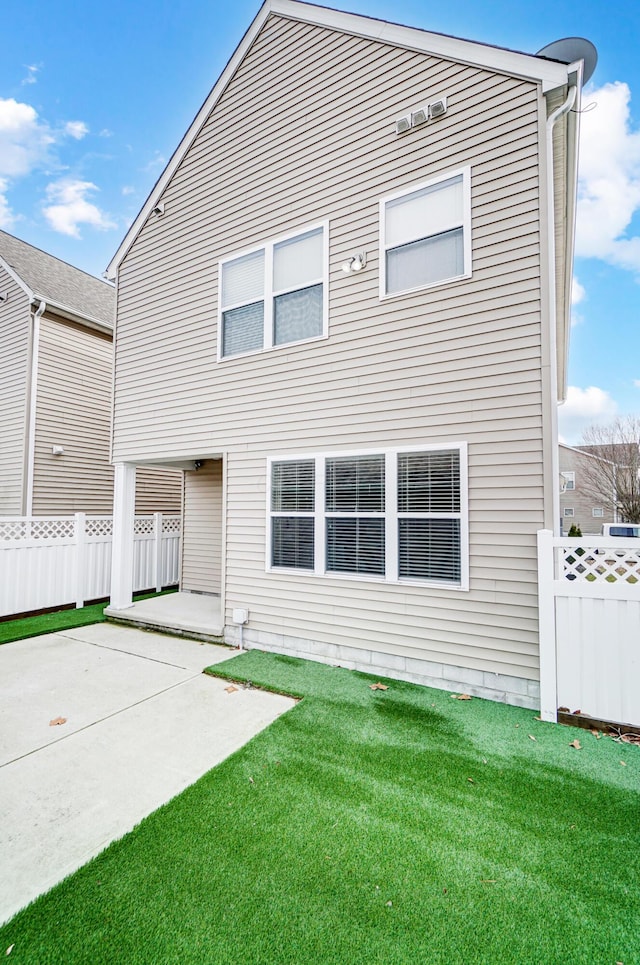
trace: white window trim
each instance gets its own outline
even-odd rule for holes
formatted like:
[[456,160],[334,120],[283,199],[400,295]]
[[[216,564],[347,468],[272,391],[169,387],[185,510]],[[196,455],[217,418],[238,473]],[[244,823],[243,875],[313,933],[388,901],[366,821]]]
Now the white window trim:
[[[439,175],[426,181],[415,184],[382,198],[379,204],[379,261],[380,265],[379,278],[379,298],[384,301],[406,296],[406,295],[463,280],[472,277],[471,201],[471,166],[466,166]],[[462,222],[463,234],[464,270],[462,274],[398,292],[386,293],[386,254],[387,248],[385,244],[386,228],[386,205],[390,202],[423,189],[451,179],[461,175],[463,179],[463,218]]]
[[599,507],[596,507],[592,508],[592,517],[595,518],[603,518],[604,516],[604,508]]
[[[268,240],[260,244],[234,252],[218,261],[218,313],[217,362],[226,362],[277,350],[287,350],[291,347],[327,339],[329,318],[328,306],[329,300],[329,220],[305,226]],[[276,345],[273,341],[273,300],[277,295],[289,292],[291,289],[277,290],[273,289],[273,252],[276,245],[319,229],[323,230],[323,276],[311,282],[307,286],[323,284],[323,330],[321,335]],[[222,355],[223,342],[222,272],[225,264],[260,251],[265,251],[264,268],[265,273],[263,290],[264,320],[263,347],[227,356]],[[228,311],[250,303],[243,302],[227,306],[224,310]]]
[[[468,445],[464,440],[431,444],[420,444],[390,448],[383,446],[378,448],[275,455],[267,457],[266,500],[266,539],[265,572],[305,578],[311,577],[392,584],[400,586],[418,586],[424,589],[444,589],[452,591],[469,591],[469,523],[468,500]],[[444,451],[458,449],[460,456],[460,513],[430,514],[403,513],[399,516],[397,510],[397,485],[385,484],[385,513],[353,513],[354,517],[385,517],[385,576],[331,572],[326,571],[325,520],[328,516],[340,516],[345,514],[325,512],[325,471],[327,458],[381,455],[385,457],[385,481],[389,478],[396,482],[397,458],[400,453]],[[460,585],[444,581],[410,579],[398,577],[398,561],[397,544],[398,518],[420,516],[460,518]],[[271,566],[272,530],[272,517],[281,515],[314,517],[314,569],[275,567]],[[271,479],[273,463],[305,461],[315,460],[315,499],[313,512],[277,512],[271,510]]]
[[574,509],[573,507],[565,507],[563,512],[563,516],[566,518],[574,518],[575,514]]
[[565,492],[570,492],[575,491],[575,471],[561,471],[561,475],[565,478],[566,482]]

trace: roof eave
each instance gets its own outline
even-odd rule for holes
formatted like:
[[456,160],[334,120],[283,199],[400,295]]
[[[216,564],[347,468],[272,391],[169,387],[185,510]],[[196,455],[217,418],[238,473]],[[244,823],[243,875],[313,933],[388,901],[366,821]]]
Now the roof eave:
[[568,82],[568,68],[565,64],[531,55],[409,27],[294,0],[265,0],[213,88],[159,178],[108,266],[104,276],[114,281],[120,265],[185,155],[230,81],[270,13],[386,43],[407,48],[540,83],[544,92],[554,89]]

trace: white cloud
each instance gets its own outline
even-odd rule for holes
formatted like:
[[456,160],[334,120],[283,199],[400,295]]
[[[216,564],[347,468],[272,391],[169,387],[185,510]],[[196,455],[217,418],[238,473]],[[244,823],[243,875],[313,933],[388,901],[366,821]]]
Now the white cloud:
[[12,98],[6,99],[0,98],[0,177],[20,177],[29,173],[46,158],[47,152],[54,140],[48,125],[40,120],[34,108],[27,104],[19,102]]
[[25,65],[27,72],[28,72],[26,76],[21,82],[22,85],[26,85],[35,84],[37,81],[37,75],[39,67],[35,65]]
[[571,300],[571,304],[576,305],[583,301],[586,295],[586,290],[580,283],[576,277],[572,277]]
[[81,140],[90,132],[88,127],[83,121],[70,121],[65,124],[64,132],[77,140]]
[[43,207],[43,212],[50,225],[57,231],[77,238],[81,237],[79,227],[84,224],[103,230],[115,228],[116,224],[86,197],[99,189],[91,182],[69,179],[64,179],[47,186],[46,192],[48,201],[53,203]]
[[640,380],[634,380],[634,383],[633,383],[635,387],[640,388]]
[[99,132],[99,136],[104,138],[108,138],[113,136],[113,132],[109,129],[108,128],[104,128]]
[[8,201],[6,197],[6,193],[8,186],[6,179],[0,178],[0,228],[5,229],[10,228],[15,221],[15,217],[12,212]]
[[626,83],[615,82],[587,92],[584,99],[585,105],[592,101],[598,106],[582,114],[581,121],[579,187],[576,239],[576,256],[599,258],[617,266],[640,273],[640,237],[627,237],[625,234],[635,213],[640,210],[640,131],[632,131],[630,111],[631,91]]
[[121,192],[123,196],[127,196],[131,195],[136,192],[135,191],[134,187],[130,186],[123,186],[121,190]]
[[574,445],[580,442],[584,429],[595,423],[609,423],[618,413],[618,406],[614,399],[603,389],[593,386],[583,389],[573,386],[568,386],[566,402],[558,408],[558,416],[560,440]]

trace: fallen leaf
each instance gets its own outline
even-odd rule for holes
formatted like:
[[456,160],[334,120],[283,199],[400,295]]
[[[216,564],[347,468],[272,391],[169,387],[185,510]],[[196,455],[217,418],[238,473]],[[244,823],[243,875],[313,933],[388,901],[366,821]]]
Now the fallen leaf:
[[468,777],[467,779],[469,783],[475,784],[475,782],[472,777]]
[[378,684],[369,684],[369,690],[387,690],[389,689],[386,684],[376,683]]
[[531,740],[535,742],[536,741],[537,741],[536,737],[530,734],[528,735]]
[[253,777],[249,777],[249,781],[251,784],[255,784]]
[[238,688],[233,685],[230,685],[224,689],[227,693],[231,693],[239,691],[238,690]]
[[472,698],[470,695],[466,694],[450,694],[451,698],[459,700],[471,700]]
[[534,720],[538,721],[542,721],[542,718],[540,716],[536,716],[535,715]]
[[487,759],[483,757],[482,759],[483,763],[483,764],[487,764],[488,763]]
[[6,953],[5,953],[7,956],[11,954],[12,951],[15,946],[15,943],[6,948]]
[[62,717],[58,717],[58,718],[53,719],[49,722],[49,726],[57,726],[62,725],[67,722],[67,718]]
[[481,883],[496,883],[497,881],[497,879],[481,879]]
[[570,742],[569,746],[579,750],[579,749],[583,749],[578,739],[576,739],[572,742]]
[[448,890],[445,886],[443,889],[443,894],[447,894]]
[[393,904],[391,900],[390,900],[386,902],[386,906],[388,907],[392,907]]
[[625,761],[620,761],[621,766],[625,766],[626,767],[627,765]]

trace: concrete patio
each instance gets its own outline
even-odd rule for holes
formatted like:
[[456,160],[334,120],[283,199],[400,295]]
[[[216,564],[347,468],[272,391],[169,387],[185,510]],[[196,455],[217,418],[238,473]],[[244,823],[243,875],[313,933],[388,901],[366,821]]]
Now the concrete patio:
[[106,608],[105,615],[111,620],[130,625],[152,629],[163,630],[210,642],[222,642],[224,627],[220,598],[215,596],[183,592],[175,592],[145,600],[137,601],[125,609],[116,609],[110,606]]
[[252,689],[227,690],[226,681],[202,675],[203,668],[235,656],[229,648],[103,623],[0,646],[0,849],[3,873],[0,877],[0,923],[92,858],[148,815],[195,781],[295,704],[292,699]]

